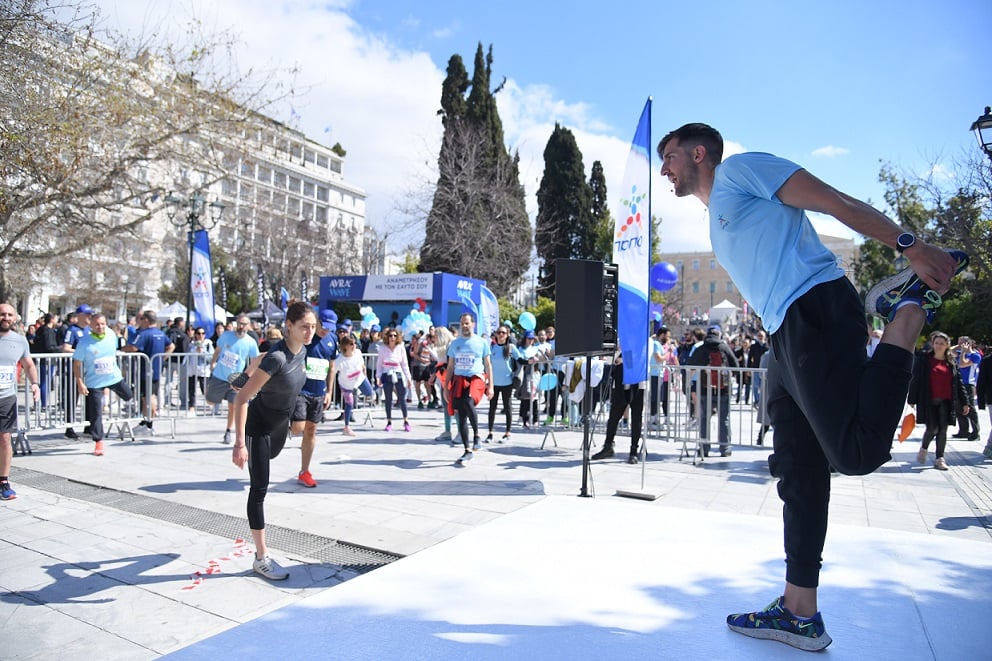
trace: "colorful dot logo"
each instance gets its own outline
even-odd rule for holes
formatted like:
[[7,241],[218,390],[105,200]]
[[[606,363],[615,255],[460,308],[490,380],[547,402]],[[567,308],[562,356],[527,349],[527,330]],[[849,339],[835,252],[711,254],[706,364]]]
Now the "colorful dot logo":
[[629,230],[631,235],[635,233],[639,234],[642,227],[641,213],[638,210],[638,205],[646,198],[646,194],[637,192],[637,186],[633,184],[630,194],[630,199],[621,199],[621,203],[628,207],[629,214],[616,233],[616,238],[619,239],[623,238]]

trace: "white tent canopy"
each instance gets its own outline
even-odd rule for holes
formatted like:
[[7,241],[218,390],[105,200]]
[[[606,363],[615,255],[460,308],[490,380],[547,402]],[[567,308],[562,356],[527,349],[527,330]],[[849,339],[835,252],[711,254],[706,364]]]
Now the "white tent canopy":
[[737,312],[741,309],[725,298],[724,300],[709,309],[708,316],[711,323],[725,324],[730,323],[736,323],[737,319]]
[[[179,302],[174,302],[157,311],[157,315],[160,323],[164,323],[178,317],[186,317],[186,306]],[[226,322],[227,318],[231,315],[219,305],[215,305],[214,310],[215,321]],[[213,329],[208,329],[211,333]]]

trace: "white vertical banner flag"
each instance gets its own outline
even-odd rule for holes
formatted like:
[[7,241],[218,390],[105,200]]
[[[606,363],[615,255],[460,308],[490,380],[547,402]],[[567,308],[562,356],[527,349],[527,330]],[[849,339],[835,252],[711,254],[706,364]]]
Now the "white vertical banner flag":
[[618,298],[618,337],[622,352],[624,367],[623,382],[628,385],[648,380],[649,308],[648,298],[651,251],[651,212],[650,208],[651,180],[651,98],[648,98],[641,115],[626,163],[615,226],[613,260],[618,266],[619,293]]
[[192,292],[193,308],[195,315],[195,327],[213,328],[215,315],[211,260],[207,230],[197,230],[194,234],[194,238],[192,254],[190,287]]

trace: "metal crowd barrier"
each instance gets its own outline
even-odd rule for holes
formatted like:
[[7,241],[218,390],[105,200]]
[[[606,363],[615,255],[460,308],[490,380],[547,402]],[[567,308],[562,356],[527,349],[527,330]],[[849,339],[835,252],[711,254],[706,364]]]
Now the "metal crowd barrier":
[[710,388],[709,383],[702,385],[702,372],[711,372],[709,367],[666,366],[664,371],[668,376],[668,415],[664,416],[661,402],[662,388],[649,392],[648,396],[658,398],[658,422],[651,421],[649,401],[645,401],[645,437],[680,443],[680,460],[689,457],[694,462],[705,459],[705,452],[719,452],[721,431],[719,426],[724,423],[729,440],[729,448],[755,444],[763,425],[769,425],[765,400],[761,396],[761,389],[767,370],[719,367],[728,386],[725,392]]
[[[40,395],[39,401],[35,402],[24,378],[21,385],[22,404],[18,412],[18,432],[13,444],[15,454],[31,454],[29,433],[62,429],[83,432],[86,426],[84,398],[78,393],[72,367],[72,353],[53,354],[32,354],[38,371]],[[148,416],[149,410],[140,411],[139,393],[150,389],[149,358],[143,354],[117,352],[117,359],[124,378],[136,394],[132,402],[125,402],[112,392],[106,396],[103,421],[107,438],[116,431],[121,439],[128,437],[133,441],[134,437],[132,424]]]

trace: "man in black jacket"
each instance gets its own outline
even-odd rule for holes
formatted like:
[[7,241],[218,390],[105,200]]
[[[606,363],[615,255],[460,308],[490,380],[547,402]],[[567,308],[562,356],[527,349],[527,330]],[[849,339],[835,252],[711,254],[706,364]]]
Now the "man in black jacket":
[[729,368],[738,368],[738,363],[733,352],[727,343],[723,341],[720,326],[714,325],[708,328],[702,345],[689,356],[687,364],[691,367],[705,367],[699,373],[697,381],[698,404],[697,408],[700,424],[701,447],[703,456],[708,456],[710,444],[705,442],[709,437],[709,416],[714,410],[718,413],[719,437],[721,456],[726,457],[731,455],[730,396],[730,388],[733,378]]

